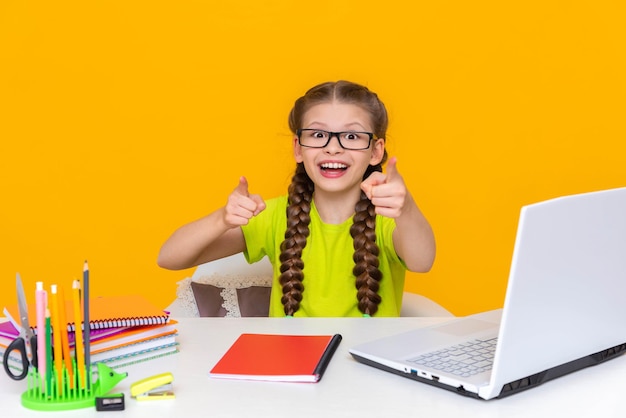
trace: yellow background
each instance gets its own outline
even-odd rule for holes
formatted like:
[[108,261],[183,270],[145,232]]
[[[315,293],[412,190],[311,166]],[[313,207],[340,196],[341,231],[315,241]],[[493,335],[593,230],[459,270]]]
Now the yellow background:
[[36,280],[67,285],[80,276],[84,259],[90,260],[92,295],[142,293],[163,308],[175,297],[176,281],[192,274],[192,270],[175,272],[158,269],[155,261],[161,244],[175,228],[221,206],[241,175],[248,176],[251,191],[269,198],[284,193],[294,166],[286,120],[293,101],[309,87],[326,80],[348,79],[367,85],[381,96],[390,111],[389,152],[399,158],[398,168],[436,231],[439,255],[431,273],[409,275],[406,289],[432,297],[459,315],[502,306],[520,206],[561,195],[626,185],[625,64],[624,1],[385,1],[364,0],[284,1],[25,1],[0,1],[0,282],[0,306],[15,302],[15,272],[21,272],[30,298]]

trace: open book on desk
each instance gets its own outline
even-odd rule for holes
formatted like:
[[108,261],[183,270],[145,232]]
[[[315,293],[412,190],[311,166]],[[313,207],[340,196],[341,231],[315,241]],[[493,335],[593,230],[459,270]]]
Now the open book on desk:
[[209,372],[209,376],[214,378],[294,382],[317,382],[322,378],[323,374],[342,338],[340,334],[330,335],[286,335],[264,334],[242,334]]

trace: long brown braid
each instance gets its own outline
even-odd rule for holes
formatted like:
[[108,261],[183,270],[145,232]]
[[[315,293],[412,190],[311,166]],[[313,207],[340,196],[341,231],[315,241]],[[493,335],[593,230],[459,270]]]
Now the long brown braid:
[[280,268],[281,274],[279,278],[283,291],[282,301],[286,315],[291,315],[299,309],[299,305],[302,299],[304,273],[303,272],[304,264],[301,257],[309,234],[310,214],[314,188],[313,183],[307,174],[302,163],[299,163],[288,190],[287,227],[285,234],[285,238],[280,247],[281,251],[280,258],[281,264]]
[[[379,248],[376,243],[376,235],[375,231],[376,223],[375,207],[362,191],[361,198],[355,207],[355,213],[350,231],[354,241],[354,250],[353,259],[355,263],[353,273],[356,278],[357,297],[359,310],[365,314],[370,315],[375,314],[381,301],[380,295],[378,295],[379,283],[382,278],[382,272],[378,269],[379,263]],[[370,165],[364,176],[365,180],[373,171],[383,171],[379,165],[374,167]]]
[[[304,264],[301,257],[309,232],[311,203],[313,198],[314,186],[302,163],[298,163],[288,191],[287,224],[285,238],[280,247],[281,274],[279,280],[283,290],[282,301],[286,315],[293,315],[299,308],[303,296]],[[355,251],[353,257],[355,264],[353,272],[356,278],[357,297],[359,310],[368,315],[375,314],[381,301],[378,291],[382,274],[378,268],[379,264],[378,256],[379,252],[375,236],[376,218],[373,205],[363,192],[360,199],[357,203],[350,233],[353,238]],[[302,119],[307,110],[315,105],[334,101],[358,105],[369,113],[371,119],[373,131],[378,138],[385,138],[388,121],[386,109],[375,93],[363,86],[345,81],[338,81],[321,84],[312,88],[302,97],[297,100],[289,116],[289,124],[291,131],[295,134],[297,130],[302,127]],[[362,179],[367,178],[373,171],[382,171],[382,165],[387,157],[386,149],[381,164],[368,167]]]

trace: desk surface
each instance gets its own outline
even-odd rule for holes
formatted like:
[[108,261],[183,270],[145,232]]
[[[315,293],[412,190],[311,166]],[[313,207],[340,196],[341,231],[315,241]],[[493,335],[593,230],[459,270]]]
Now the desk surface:
[[[626,381],[626,357],[621,358],[565,376],[528,391],[499,400],[483,401],[468,398],[363,365],[352,359],[347,349],[356,344],[418,327],[445,321],[450,318],[320,318],[312,319],[290,318],[184,318],[179,324],[180,353],[128,367],[128,376],[112,391],[126,393],[126,410],[122,412],[107,412],[105,416],[128,417],[273,417],[342,417],[460,417],[469,416],[492,417],[529,417],[581,416],[623,417],[626,413],[626,399],[623,388]],[[342,333],[343,339],[322,380],[316,384],[239,381],[209,379],[206,374],[242,332],[267,333],[315,334]],[[0,372],[0,395],[1,415],[8,417],[34,417],[51,416],[78,417],[103,416],[93,408],[59,412],[37,412],[21,407],[20,396],[25,389],[26,381],[14,382]],[[150,402],[137,402],[129,397],[130,384],[143,378],[167,371],[173,372],[176,399]]]

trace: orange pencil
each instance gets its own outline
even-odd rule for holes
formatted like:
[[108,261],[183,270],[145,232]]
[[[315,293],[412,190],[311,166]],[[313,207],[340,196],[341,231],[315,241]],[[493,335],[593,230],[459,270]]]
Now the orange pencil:
[[52,324],[54,356],[54,367],[56,374],[56,380],[57,394],[62,397],[63,394],[63,386],[62,371],[63,363],[62,352],[61,327],[59,313],[59,303],[57,291],[57,285],[51,285],[51,294],[52,316],[51,320]]
[[75,357],[79,378],[79,385],[81,389],[85,389],[85,367],[83,337],[81,326],[82,322],[82,316],[80,288],[80,282],[77,280],[73,280],[73,305],[75,329]]
[[63,357],[70,385],[70,388],[74,388],[74,372],[71,359],[68,336],[66,310],[64,294],[62,285],[57,285],[59,305],[59,317],[62,349]]

